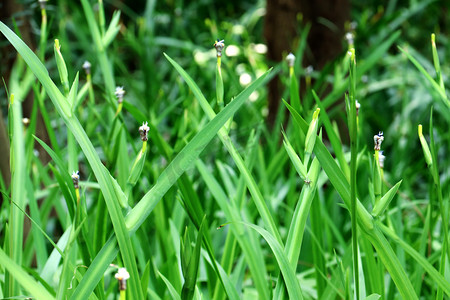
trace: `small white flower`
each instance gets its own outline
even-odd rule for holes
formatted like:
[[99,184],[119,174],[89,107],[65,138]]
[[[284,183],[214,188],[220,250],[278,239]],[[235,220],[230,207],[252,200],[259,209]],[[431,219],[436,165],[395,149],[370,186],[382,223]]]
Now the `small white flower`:
[[37,2],[39,2],[41,10],[45,10],[46,8],[46,4],[48,0],[40,0]]
[[72,178],[75,189],[78,189],[79,187],[79,171],[77,170],[72,173],[71,178]]
[[314,71],[314,69],[312,65],[308,65],[310,66],[306,67],[305,71],[305,75],[307,76],[311,76],[312,72]]
[[294,67],[295,59],[295,55],[293,53],[289,53],[286,58],[286,60],[288,64],[289,67]]
[[357,117],[359,115],[359,111],[361,106],[359,102],[357,101],[359,100],[355,100],[356,113]]
[[348,44],[353,45],[354,41],[354,34],[351,32],[347,32],[345,35],[346,41],[347,39]]
[[139,127],[140,136],[142,141],[147,141],[148,139],[148,133],[150,129],[148,125],[148,122],[143,122],[142,126]]
[[119,281],[119,290],[126,290],[126,282],[130,277],[129,273],[127,272],[126,268],[119,268],[118,272],[115,274],[115,278]]
[[379,151],[381,146],[381,142],[382,143],[384,139],[383,132],[381,131],[376,135],[374,135],[374,150],[378,150]]
[[91,70],[91,63],[89,61],[85,61],[82,66],[83,69],[85,70],[86,74],[90,74]]
[[122,103],[123,101],[123,97],[125,93],[125,91],[123,87],[119,86],[117,86],[115,90],[115,95],[117,98],[118,103]]
[[214,43],[214,47],[216,48],[217,53],[217,57],[221,57],[222,55],[222,50],[224,49],[225,45],[224,40],[216,39],[218,40]]

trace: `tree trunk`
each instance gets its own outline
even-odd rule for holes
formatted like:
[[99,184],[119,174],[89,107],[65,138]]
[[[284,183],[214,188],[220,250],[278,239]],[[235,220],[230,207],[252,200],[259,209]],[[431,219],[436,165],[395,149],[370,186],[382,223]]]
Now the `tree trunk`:
[[[266,12],[264,28],[264,34],[268,48],[268,59],[274,62],[281,62],[284,58],[283,56],[294,50],[293,40],[300,35],[299,29],[300,25],[298,20],[302,20],[303,24],[311,23],[311,29],[307,41],[309,50],[305,53],[302,65],[305,66],[312,65],[314,69],[319,70],[328,62],[336,58],[342,51],[342,42],[344,34],[344,23],[349,20],[350,5],[348,0],[319,0],[315,1],[305,0],[267,0]],[[273,127],[280,101],[280,97],[281,93],[279,83],[279,78],[275,77],[269,84],[269,112],[268,121]]]
[[[34,48],[34,44],[31,32],[31,26],[29,22],[29,17],[23,16],[17,16],[18,11],[23,13],[24,9],[22,5],[13,0],[5,0],[0,3],[0,20],[9,25],[13,15],[20,31],[21,37],[28,46],[33,49]],[[2,176],[7,186],[9,186],[11,176],[10,172],[9,141],[7,131],[3,117],[3,111],[4,107],[0,107],[0,154],[0,169],[2,173]],[[13,64],[17,57],[17,52],[12,45],[8,44],[0,49],[0,73],[7,85]],[[41,115],[39,112],[37,116],[36,132],[34,133],[42,140],[49,144],[49,138]],[[22,105],[23,111],[23,117],[30,118],[32,112],[34,99],[33,95],[31,94],[27,96]],[[50,157],[42,147],[39,144],[35,146],[39,152],[40,159],[45,164],[50,161]]]

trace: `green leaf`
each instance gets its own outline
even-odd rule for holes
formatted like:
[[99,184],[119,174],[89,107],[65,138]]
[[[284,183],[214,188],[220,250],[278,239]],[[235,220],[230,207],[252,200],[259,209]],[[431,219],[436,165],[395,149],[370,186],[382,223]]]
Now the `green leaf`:
[[158,275],[159,275],[166,285],[170,294],[171,298],[175,300],[181,300],[181,298],[180,296],[169,280],[161,273],[158,270]]
[[14,279],[18,281],[21,286],[37,300],[50,300],[55,299],[43,286],[38,283],[29,275],[23,270],[21,266],[17,265],[12,259],[8,257],[4,251],[0,247],[0,263],[14,278]]
[[107,48],[108,46],[115,38],[120,29],[119,20],[120,22],[120,16],[121,12],[119,10],[115,11],[114,11],[112,19],[105,34],[102,39],[102,43],[104,48]]
[[381,215],[389,205],[396,193],[402,181],[403,180],[401,180],[390,189],[375,205],[372,211],[372,216],[377,217]]
[[402,48],[398,46],[399,50],[404,54],[407,56],[407,57],[422,74],[431,85],[438,93],[440,96],[440,98],[449,109],[450,109],[450,101],[447,97],[445,90],[435,81],[425,69],[412,55]]
[[243,222],[241,223],[249,227],[250,227],[259,233],[267,242],[272,250],[274,254],[281,271],[289,295],[289,299],[303,299],[303,297],[298,279],[297,278],[295,272],[291,266],[282,245],[267,231],[259,226],[252,224]]
[[68,96],[67,99],[68,103],[69,101],[70,106],[72,109],[72,111],[74,111],[76,107],[77,96],[78,92],[79,74],[79,72],[78,71],[76,75]]

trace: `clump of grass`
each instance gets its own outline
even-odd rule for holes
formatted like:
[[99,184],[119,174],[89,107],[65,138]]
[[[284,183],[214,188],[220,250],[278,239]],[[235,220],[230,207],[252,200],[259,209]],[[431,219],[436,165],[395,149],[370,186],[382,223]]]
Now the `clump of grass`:
[[[326,70],[309,72],[299,67],[306,46],[307,28],[299,39],[298,49],[272,71],[258,55],[226,56],[225,43],[237,47],[234,33],[219,32],[211,22],[212,34],[225,37],[215,43],[209,64],[199,65],[180,48],[209,52],[189,43],[160,36],[155,31],[157,10],[151,4],[133,30],[122,27],[121,14],[132,14],[125,9],[106,16],[101,0],[96,12],[88,1],[82,0],[82,9],[73,9],[73,16],[86,21],[74,35],[93,52],[82,52],[86,57],[76,58],[64,30],[53,32],[48,29],[46,6],[41,7],[41,31],[38,55],[34,54],[12,30],[0,22],[0,30],[20,55],[9,80],[9,126],[12,178],[11,188],[0,187],[5,198],[0,215],[5,221],[1,228],[0,269],[6,274],[0,281],[0,295],[5,298],[29,296],[39,299],[200,299],[322,299],[335,298],[370,299],[402,297],[406,299],[430,298],[443,299],[450,294],[445,266],[450,256],[448,244],[448,188],[446,175],[448,135],[440,124],[449,125],[449,107],[435,37],[431,37],[434,73],[428,71],[411,51],[401,50],[417,70],[410,73],[424,77],[433,102],[427,138],[419,125],[419,140],[408,134],[408,141],[396,141],[389,122],[379,122],[376,129],[369,122],[375,104],[368,89],[378,82],[366,83],[361,79],[383,59],[401,34],[392,30],[387,39],[384,31],[374,37],[378,43],[361,57],[354,35],[348,39],[350,53],[336,61],[333,73]],[[284,127],[271,130],[264,123],[265,93],[261,87],[278,71],[286,88],[278,120]],[[403,143],[411,143],[417,149],[422,145],[423,155],[414,166],[419,177],[397,176],[398,171],[408,160],[401,147]],[[135,74],[120,60],[124,42],[142,61],[143,67]],[[29,126],[23,127],[21,102],[30,91],[37,100]],[[35,137],[37,108],[43,113],[44,123],[50,137],[50,145]],[[33,153],[35,139],[48,153],[53,160],[46,166]],[[44,64],[49,36],[58,35],[54,45],[54,57]],[[348,128],[349,147],[344,140],[347,129],[338,128],[339,115]],[[169,56],[159,49],[162,44],[178,49]],[[27,235],[23,227],[24,219],[31,219],[31,233]],[[252,83],[239,83],[243,73],[253,78]],[[339,99],[344,96],[347,115],[342,114]],[[384,138],[383,150],[390,152],[384,163],[380,145]],[[374,153],[371,149],[373,132],[384,131],[376,135]],[[299,87],[305,81],[307,94],[301,96]],[[323,92],[326,82],[332,82],[329,95]],[[243,53],[251,53],[251,46],[242,45]],[[252,18],[242,19],[250,27]],[[116,81],[127,87],[127,91],[116,85]],[[429,189],[428,195],[421,192],[424,186]],[[421,165],[427,165],[429,172],[422,170]],[[287,107],[289,120],[283,115]],[[48,96],[52,105],[45,104]],[[78,76],[83,67],[85,75]]]

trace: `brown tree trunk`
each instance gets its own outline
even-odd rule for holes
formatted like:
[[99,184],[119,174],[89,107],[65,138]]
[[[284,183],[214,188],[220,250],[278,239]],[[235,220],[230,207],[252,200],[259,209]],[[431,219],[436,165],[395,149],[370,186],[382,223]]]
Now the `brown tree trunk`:
[[[16,15],[19,12],[23,12],[25,7],[13,0],[5,0],[0,3],[0,20],[10,26],[13,15],[20,31],[21,37],[30,48],[34,49],[34,44],[31,32],[31,26],[29,22],[29,17]],[[9,159],[9,141],[3,117],[3,114],[0,117],[0,168],[3,178],[8,187],[11,179]],[[14,62],[17,57],[17,52],[12,45],[8,45],[0,48],[0,72],[1,76],[5,81],[7,85]],[[49,138],[41,115],[39,112],[37,116],[36,134],[39,138],[49,144]],[[22,105],[24,117],[30,118],[32,112],[34,99],[33,95],[31,94],[27,96]],[[36,145],[41,161],[45,164],[50,161],[50,157],[40,145]],[[0,107],[0,114],[2,114],[5,107]],[[5,38],[1,35],[3,40]]]
[[[350,5],[348,0],[318,0],[314,1],[308,0],[267,0],[266,12],[264,28],[264,34],[268,48],[268,59],[274,62],[279,62],[284,59],[283,55],[295,50],[293,47],[293,40],[300,35],[299,29],[301,25],[298,20],[302,19],[303,25],[310,23],[311,29],[308,38],[308,49],[304,56],[302,64],[304,66],[312,65],[316,70],[320,70],[328,62],[336,58],[342,51],[342,41],[344,33],[344,23],[349,20]],[[269,83],[269,112],[268,121],[273,127],[280,101],[280,89],[278,76]]]

